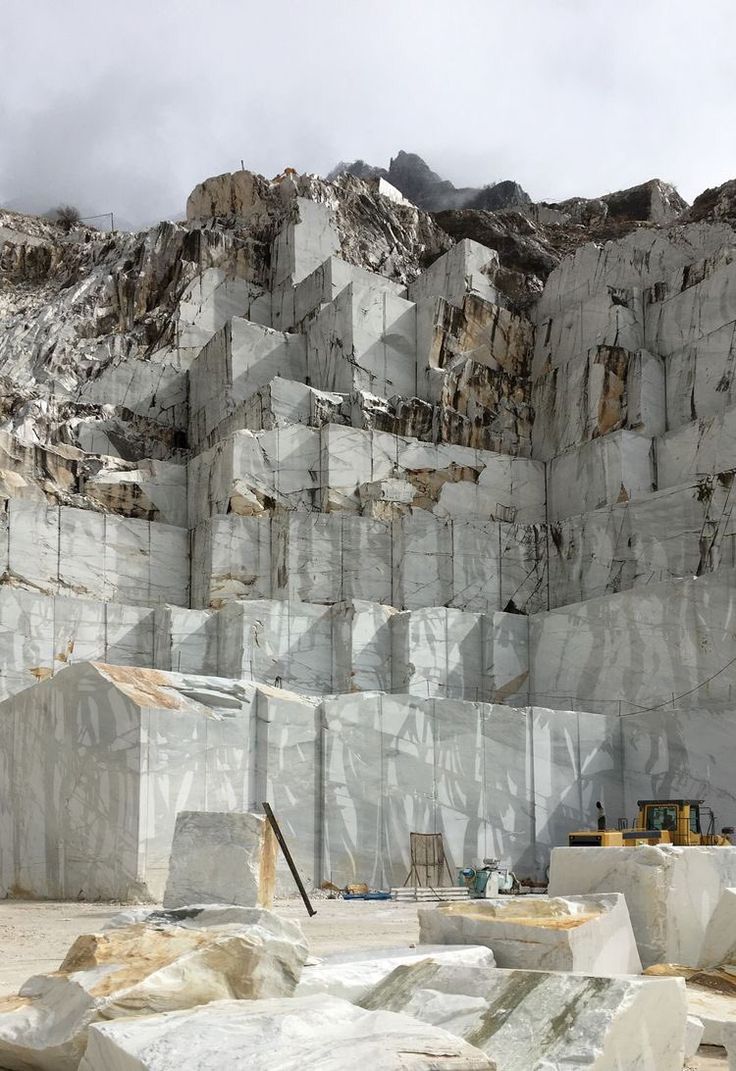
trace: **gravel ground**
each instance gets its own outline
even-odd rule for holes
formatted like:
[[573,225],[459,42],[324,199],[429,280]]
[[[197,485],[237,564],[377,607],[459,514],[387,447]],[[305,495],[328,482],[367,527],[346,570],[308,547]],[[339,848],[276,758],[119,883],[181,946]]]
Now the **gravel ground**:
[[[98,930],[121,909],[120,905],[99,903],[16,901],[0,901],[0,996],[14,993],[30,975],[56,970],[73,941],[79,934]],[[418,922],[416,906],[409,904],[332,900],[315,898],[316,915],[309,919],[300,899],[279,900],[274,908],[283,916],[300,922],[313,953],[317,955],[348,949],[368,949],[389,946],[410,946],[418,942]],[[705,1045],[687,1065],[688,1071],[727,1071],[728,1063],[723,1050]]]

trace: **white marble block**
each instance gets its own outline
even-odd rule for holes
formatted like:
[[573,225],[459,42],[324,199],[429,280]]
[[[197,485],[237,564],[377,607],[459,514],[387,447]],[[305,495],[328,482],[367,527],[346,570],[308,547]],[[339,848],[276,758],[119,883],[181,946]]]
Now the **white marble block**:
[[223,269],[211,267],[206,269],[193,280],[180,299],[175,320],[176,342],[180,356],[193,358],[232,317],[240,317],[268,326],[273,326],[271,322],[271,294],[246,279],[227,275]]
[[192,1011],[101,1025],[90,1030],[90,1042],[79,1071],[175,1071],[182,1067],[264,1068],[268,1066],[318,1068],[322,1071],[337,1071],[357,1063],[380,1071],[494,1071],[495,1065],[478,1049],[438,1027],[428,1027],[407,1016],[384,1012],[367,1012],[343,1000],[325,995],[299,998],[240,1002],[221,1001]]
[[726,888],[722,892],[708,923],[705,932],[698,965],[705,967],[717,967],[723,964],[732,964],[736,962],[736,888]]
[[706,931],[724,891],[736,883],[736,847],[679,847],[655,846],[596,848],[557,847],[552,850],[549,886],[549,896],[585,896],[592,893],[617,892],[624,894],[642,962],[645,967],[658,963],[674,963],[696,966],[701,962]]
[[289,216],[277,234],[272,246],[272,272],[271,283],[274,290],[283,284],[297,285],[326,261],[340,252],[340,241],[335,225],[334,214],[328,205],[305,197],[294,197],[289,207]]
[[622,895],[615,894],[544,899],[525,896],[447,904],[419,909],[420,943],[481,944],[492,949],[499,967],[557,971],[566,970],[603,975],[640,973],[641,966],[625,901]]
[[0,1006],[0,1062],[11,1071],[76,1071],[85,1050],[91,1024],[116,1018],[129,1021],[138,1016],[158,1018],[158,1014],[229,999],[251,1002],[260,998],[289,997],[293,992],[308,952],[299,928],[263,911],[256,917],[234,919],[193,908],[182,924],[158,911],[97,933],[79,936],[56,972],[32,977],[20,988],[19,995]]
[[675,485],[687,480],[729,471],[733,469],[736,449],[736,407],[731,407],[718,415],[689,422],[659,437],[656,441],[657,470],[658,486],[662,488]]
[[286,289],[275,293],[274,326],[282,330],[291,330],[319,311],[321,307],[333,301],[346,286],[352,285],[358,290],[385,291],[404,298],[406,293],[405,287],[391,279],[349,263],[332,255],[310,274],[297,283],[291,292],[287,294]]
[[434,607],[397,613],[391,620],[392,691],[427,697],[443,697],[482,701],[489,699],[489,688],[483,674],[483,616],[478,614],[467,613],[453,608]]
[[683,1065],[687,1011],[685,984],[677,978],[592,977],[583,973],[511,970],[438,963],[428,960],[399,968],[362,999],[362,1007],[405,1013],[429,1025],[440,1024],[484,1051],[502,1071],[547,1071],[551,1068],[581,1071],[681,1071]]
[[452,305],[461,306],[467,293],[474,293],[491,302],[498,304],[498,293],[489,276],[499,265],[498,252],[469,239],[463,239],[432,263],[430,267],[424,270],[408,288],[409,300],[416,302],[424,298],[441,297]]
[[189,370],[190,396],[189,436],[194,447],[204,444],[214,429],[235,410],[237,406],[276,376],[304,381],[306,374],[306,341],[303,335],[287,334],[238,317],[232,319],[212,337],[193,362]]
[[[530,681],[531,701],[563,709],[578,708],[612,713],[627,712],[661,703],[663,697],[677,695],[677,708],[730,709],[736,686],[736,665],[728,666],[736,637],[736,569],[724,569],[694,579],[666,581],[558,608],[529,617]],[[684,719],[676,734],[670,734],[672,709],[666,719],[626,717],[623,729],[635,722],[639,732],[660,737],[663,743],[644,747],[642,769],[652,770],[651,757],[661,754],[665,740],[674,749],[679,735],[692,732]],[[666,779],[668,770],[689,768],[697,753],[678,747],[679,762],[657,761],[656,774]],[[702,772],[712,782],[714,767],[703,755]],[[681,785],[666,783],[679,796],[684,790]],[[724,825],[733,817],[730,807],[722,815]]]
[[550,460],[547,465],[547,517],[551,522],[644,496],[655,490],[654,452],[651,439],[629,431],[621,430],[574,448]]
[[181,809],[248,810],[251,806],[249,742],[256,688],[242,682],[95,663],[80,663],[0,703],[0,770],[10,798],[26,802],[0,810],[0,890],[31,896],[56,899],[160,900],[165,885],[176,815]]
[[306,335],[307,353],[307,372],[310,384],[323,391],[350,392],[354,390],[365,390],[383,397],[398,395],[413,397],[417,391],[417,334],[415,305],[387,289],[364,288],[357,283],[350,283],[307,324]]
[[556,523],[550,530],[549,559],[549,604],[551,608],[678,577],[692,577],[736,565],[736,518],[729,507],[730,488],[711,478],[696,484],[666,489],[640,499],[620,503]]
[[491,949],[481,946],[437,945],[419,945],[415,947],[400,947],[364,950],[356,952],[335,953],[306,964],[295,993],[297,997],[321,993],[345,999],[357,1003],[399,966],[415,964],[419,960],[430,959],[435,963],[461,965],[471,969],[477,967],[495,967],[495,961]]
[[333,636],[333,608],[329,606],[280,600],[243,600],[226,604],[218,615],[218,672],[224,676],[302,691],[309,694],[332,692]]
[[270,908],[273,902],[278,845],[270,823],[263,815],[237,812],[208,812],[182,811],[177,816],[172,845],[169,871],[163,902],[165,909],[182,908],[189,904],[219,903]]

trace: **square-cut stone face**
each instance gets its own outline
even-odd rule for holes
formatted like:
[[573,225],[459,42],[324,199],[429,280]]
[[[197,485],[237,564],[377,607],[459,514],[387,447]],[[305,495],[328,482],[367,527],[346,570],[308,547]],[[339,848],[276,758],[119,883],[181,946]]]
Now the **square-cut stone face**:
[[686,993],[682,978],[593,977],[569,972],[510,970],[435,961],[430,959],[399,967],[360,1000],[363,1008],[382,1009],[408,1014],[427,1024],[439,1023],[477,1046],[508,1071],[527,1071],[532,1067],[559,1066],[582,1069],[600,1061],[600,1067],[624,1067],[644,1071],[651,1062],[660,1071],[680,1071],[685,1049]]
[[440,1066],[448,1071],[493,1071],[494,1065],[484,1053],[443,1029],[420,1024],[408,1016],[381,1012],[368,1012],[342,999],[321,995],[283,1000],[225,1001],[169,1017],[129,1020],[121,1030],[118,1023],[96,1026],[90,1031],[90,1043],[80,1071],[100,1071],[121,1061],[152,1071],[166,1071],[187,1061],[195,1063],[210,1059],[214,1052],[233,1067],[244,1066],[262,1067],[269,1063],[302,1062],[307,1066],[316,1059],[333,1069],[355,1060],[382,1069],[399,1069],[409,1054],[416,1071],[429,1071]]
[[492,949],[498,966],[544,970],[570,970],[605,975],[640,973],[641,966],[624,897],[616,893],[608,895],[540,898],[512,897],[495,900],[477,900],[419,908],[420,943],[481,944]]
[[247,907],[271,907],[274,895],[277,845],[271,825],[263,815],[237,812],[206,812],[182,811],[177,816],[164,901],[165,909],[182,908],[192,904],[211,903],[234,904]]
[[[603,849],[558,847],[552,851],[549,891],[551,895],[586,895],[603,891],[601,887],[614,888],[625,896],[642,961],[645,967],[658,963],[698,964],[701,960],[706,931],[723,893],[733,884],[736,873],[736,847],[693,847],[681,848],[664,845],[660,847],[618,848]],[[696,905],[687,889],[700,889]]]

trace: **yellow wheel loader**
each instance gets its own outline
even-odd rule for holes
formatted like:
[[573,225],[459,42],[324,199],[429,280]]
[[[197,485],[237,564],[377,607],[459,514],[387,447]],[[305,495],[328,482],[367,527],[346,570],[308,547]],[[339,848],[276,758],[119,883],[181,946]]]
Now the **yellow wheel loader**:
[[626,846],[671,844],[679,846],[720,845],[731,845],[729,837],[715,833],[715,820],[711,809],[703,806],[704,800],[639,800],[637,819],[634,828],[601,829],[577,831],[569,834],[568,845],[575,847],[600,846]]

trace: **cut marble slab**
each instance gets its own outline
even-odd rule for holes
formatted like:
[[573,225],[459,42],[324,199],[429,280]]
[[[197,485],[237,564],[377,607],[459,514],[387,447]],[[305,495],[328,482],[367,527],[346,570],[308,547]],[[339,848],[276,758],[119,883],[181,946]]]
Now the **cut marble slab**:
[[419,908],[420,943],[480,944],[493,950],[496,961],[500,967],[560,971],[568,970],[599,975],[636,974],[642,970],[624,898],[618,893],[606,895],[543,898],[527,896],[480,900]]
[[723,892],[736,884],[736,847],[701,847],[645,846],[630,848],[581,848],[557,847],[552,849],[548,892],[550,896],[577,896],[616,891],[625,895],[638,948],[644,967],[659,963],[677,963],[695,966],[701,962],[706,931]]
[[271,908],[274,894],[277,844],[271,825],[263,815],[244,812],[214,812],[180,811],[176,819],[166,888],[163,903],[165,909],[182,908],[191,903],[229,903],[249,907]]
[[436,963],[428,960],[399,967],[363,999],[362,1006],[371,1009],[385,1009],[410,1015],[428,1024],[440,1024],[481,1049],[493,1060],[500,1071],[545,1071],[562,1068],[577,1071],[682,1071],[687,1013],[685,986],[681,979],[610,978],[558,972],[510,970]]
[[318,1068],[322,1071],[342,1071],[347,1066],[366,1065],[377,1071],[492,1071],[497,1066],[481,1051],[439,1027],[430,1027],[404,1015],[385,1012],[368,1012],[338,998],[323,995],[282,1000],[262,1000],[242,1002],[223,1001],[190,1011],[99,1025],[90,1031],[90,1042],[79,1071],[174,1071],[182,1067],[244,1069],[276,1066],[291,1071],[301,1068]]
[[397,947],[331,954],[314,962],[308,960],[295,991],[297,997],[323,993],[358,1003],[372,988],[380,983],[399,966],[414,964],[418,961],[429,958],[434,962],[446,964],[461,964],[469,968],[478,967],[495,967],[495,961],[491,949],[481,946],[439,945],[423,945],[413,947]]

